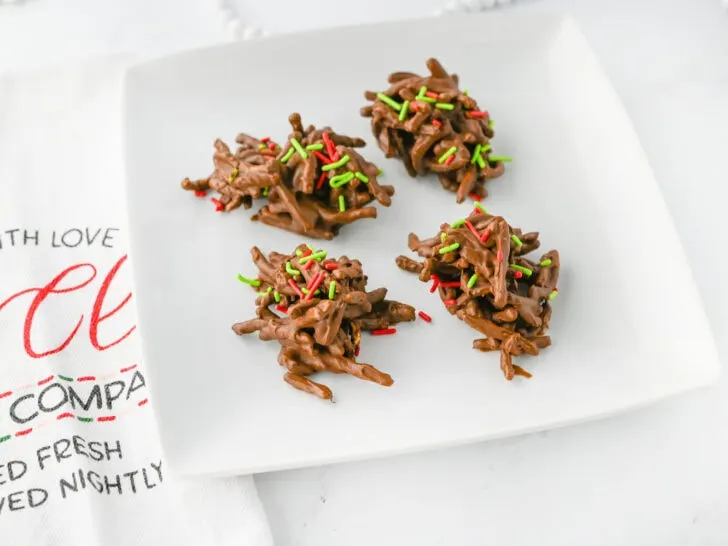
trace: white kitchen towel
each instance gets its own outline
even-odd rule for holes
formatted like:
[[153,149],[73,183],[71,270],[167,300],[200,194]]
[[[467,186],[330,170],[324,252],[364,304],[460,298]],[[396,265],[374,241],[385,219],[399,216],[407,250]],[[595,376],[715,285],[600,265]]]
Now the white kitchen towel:
[[[140,350],[126,248],[121,139],[121,82],[125,59],[114,58],[36,73],[0,77],[0,544],[11,546],[228,546],[265,546],[273,543],[252,477],[225,479],[181,479],[169,474],[162,456]],[[189,442],[198,441],[191,429]],[[202,398],[189,403],[205,404]]]

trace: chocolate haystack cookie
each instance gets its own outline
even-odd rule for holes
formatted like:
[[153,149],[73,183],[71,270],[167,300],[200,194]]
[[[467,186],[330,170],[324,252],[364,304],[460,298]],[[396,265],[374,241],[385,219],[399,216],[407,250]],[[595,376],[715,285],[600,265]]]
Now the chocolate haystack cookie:
[[442,224],[440,233],[431,239],[421,240],[414,234],[409,235],[409,247],[425,260],[421,263],[401,255],[395,260],[400,268],[418,274],[422,282],[433,281],[431,292],[438,290],[441,298],[449,311],[487,337],[473,341],[473,348],[482,351],[501,350],[500,366],[506,379],[510,380],[517,374],[531,377],[526,371],[512,363],[512,357],[524,354],[537,355],[539,350],[550,345],[550,337],[546,335],[551,315],[551,301],[556,297],[560,263],[558,251],[553,250],[543,255],[538,262],[529,260],[525,255],[539,247],[538,233],[522,233],[520,229],[511,227],[502,217],[490,215],[478,204],[469,217],[449,224]]
[[458,75],[449,74],[436,59],[429,59],[426,64],[432,75],[424,77],[408,72],[396,72],[389,75],[390,88],[380,93],[369,91],[365,92],[365,98],[374,102],[360,110],[363,116],[371,118],[372,130],[387,158],[398,157],[402,159],[410,176],[414,177],[432,172],[437,174],[443,187],[457,193],[457,202],[462,202],[471,192],[482,198],[487,195],[484,185],[486,180],[500,176],[504,171],[503,163],[511,158],[491,155],[490,139],[494,136],[493,125],[487,112],[479,109],[475,100],[458,87]]
[[267,138],[258,139],[242,133],[236,139],[239,146],[235,153],[219,139],[215,142],[214,171],[208,178],[194,181],[185,178],[181,184],[183,189],[193,191],[199,196],[204,196],[206,190],[211,189],[220,193],[220,199],[212,199],[217,210],[227,212],[239,207],[250,208],[255,198],[266,198],[268,202],[253,218],[269,225],[314,238],[332,239],[344,225],[363,218],[377,218],[377,208],[368,205],[375,200],[388,207],[395,189],[391,186],[379,184],[377,180],[379,169],[372,163],[365,160],[355,149],[366,145],[362,139],[339,135],[328,127],[321,129],[309,126],[304,130],[299,113],[295,113],[288,117],[293,130],[287,142],[282,148]]
[[259,293],[256,312],[257,318],[233,325],[234,332],[240,335],[258,332],[261,340],[276,340],[281,344],[278,363],[288,369],[283,379],[294,387],[324,399],[332,400],[332,391],[327,387],[306,377],[316,372],[345,373],[386,386],[393,385],[392,377],[370,365],[356,362],[361,340],[361,332],[367,330],[377,333],[392,333],[390,327],[400,322],[413,321],[415,317],[414,307],[385,299],[387,288],[366,291],[367,278],[359,261],[343,256],[336,260],[326,258],[326,251],[315,251],[307,245],[300,245],[293,254],[288,255],[272,252],[266,257],[256,246],[251,250],[252,258],[258,269],[257,279],[239,278],[242,282],[252,285]]

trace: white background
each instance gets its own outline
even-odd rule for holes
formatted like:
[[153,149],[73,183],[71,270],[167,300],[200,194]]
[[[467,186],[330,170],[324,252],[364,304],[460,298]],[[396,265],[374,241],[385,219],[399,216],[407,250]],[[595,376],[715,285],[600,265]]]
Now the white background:
[[[605,421],[513,439],[412,456],[259,476],[257,482],[278,544],[312,546],[418,545],[579,546],[602,545],[679,546],[728,545],[728,388],[724,379],[716,387],[673,399],[646,410]],[[728,232],[725,228],[728,188],[728,17],[719,0],[541,0],[520,2],[506,9],[564,8],[575,15],[629,111],[669,205],[702,293],[722,357],[728,355],[728,287],[726,283]],[[0,71],[32,67],[96,54],[131,52],[153,55],[230,39],[214,0],[28,0],[18,5],[0,6]],[[234,6],[243,21],[277,33],[354,22],[428,16],[441,5],[440,0],[362,1],[312,0],[239,0]],[[649,276],[636,272],[635,282],[649,282]]]

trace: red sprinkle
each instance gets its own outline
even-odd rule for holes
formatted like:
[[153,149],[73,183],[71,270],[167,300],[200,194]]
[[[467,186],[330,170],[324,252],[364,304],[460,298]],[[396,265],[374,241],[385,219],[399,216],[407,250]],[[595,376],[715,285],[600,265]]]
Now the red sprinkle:
[[303,269],[307,271],[311,269],[311,268],[315,262],[316,261],[312,259],[308,261],[303,268]]
[[124,373],[132,370],[138,367],[137,366],[136,364],[134,365],[120,369],[120,373]]
[[433,119],[431,123],[432,123],[432,125],[436,127],[440,127],[442,126],[442,122],[436,119]]
[[201,198],[206,196],[206,191],[202,190],[194,190],[194,195]]
[[268,143],[266,142],[270,141],[270,137],[267,136],[260,139],[261,144],[262,143]]
[[308,288],[309,292],[304,299],[308,300],[312,298],[314,293],[318,288],[323,281],[324,277],[324,273],[320,272],[313,278]]
[[108,422],[115,421],[117,417],[113,416],[101,416],[103,417],[98,417],[97,420],[99,422]]
[[317,183],[316,188],[318,190],[322,188],[327,176],[327,173],[323,171]]
[[33,428],[29,428],[21,431],[16,432],[15,435],[16,437],[23,436],[24,436],[32,432],[33,430]]
[[303,253],[301,256],[301,257],[305,257],[311,254],[312,254],[312,250],[309,248],[307,248]]
[[288,309],[289,308],[282,306],[284,305],[278,305],[274,308],[279,311],[283,313],[287,313]]
[[432,321],[432,318],[426,313],[422,311],[419,311],[418,314],[419,317],[423,320],[429,323]]
[[484,111],[467,111],[467,116],[471,118],[484,118],[489,116],[488,112]]
[[73,418],[75,417],[74,414],[73,414],[69,412],[66,412],[61,414],[56,417],[57,420],[62,420],[68,418]]
[[270,150],[275,152],[275,151],[277,148],[278,147],[276,143],[272,141],[271,140],[268,144],[268,147]]
[[438,287],[440,283],[439,279],[436,275],[431,275],[432,279],[433,279],[433,283],[430,289],[430,293],[434,293]]
[[481,237],[480,236],[480,241],[483,243],[485,243],[489,237],[490,233],[490,230],[485,230]]
[[389,328],[385,329],[379,329],[370,331],[371,335],[379,336],[382,335],[392,335],[397,333],[397,329],[395,328]]
[[218,212],[223,211],[224,207],[224,204],[219,200],[215,198],[211,198],[210,200],[215,206],[215,210]]
[[480,239],[481,235],[480,234],[477,230],[468,219],[467,221],[466,219],[465,224],[468,228],[475,236],[476,238]]
[[357,346],[354,353],[355,357],[358,357],[360,353],[360,346]]
[[288,283],[294,291],[300,298],[304,298],[304,295],[297,284],[293,279],[288,279]]
[[498,250],[497,255],[497,260],[498,262],[502,262],[503,260],[503,254],[502,250]]
[[455,157],[454,153],[453,155],[449,156],[444,163],[445,165],[449,165],[454,161]]
[[12,391],[6,391],[8,392],[0,393],[0,399],[7,397],[12,395]]
[[514,278],[521,279],[523,277],[523,273],[520,271],[515,271],[514,276],[516,277]]
[[444,302],[443,303],[447,306],[455,305],[457,303],[455,299],[447,299],[449,300],[444,300]]
[[330,164],[333,162],[319,151],[313,151],[314,155],[321,161],[326,164]]
[[427,91],[424,95],[430,98],[437,99],[439,98],[439,95],[436,93],[431,91]]
[[480,202],[481,202],[483,198],[481,196],[474,192],[473,192],[469,194],[469,197],[475,201]]
[[138,406],[141,406],[139,407],[146,405],[148,403],[148,399],[146,398],[138,402]]
[[324,266],[327,271],[332,271],[338,269],[338,264],[331,262],[327,263]]
[[442,282],[441,281],[440,286],[447,288],[457,288],[461,286],[461,283],[458,281],[454,281],[452,282]]
[[319,277],[324,275],[323,272],[319,272],[311,278],[307,285],[307,289],[311,290],[311,289],[316,282]]
[[327,132],[323,132],[322,137],[326,147],[328,155],[333,161],[337,161],[339,159],[338,154],[336,151],[335,146],[333,142],[330,138]]
[[78,377],[77,380],[79,382],[92,381],[96,380],[96,377],[94,376],[81,376],[83,377]]

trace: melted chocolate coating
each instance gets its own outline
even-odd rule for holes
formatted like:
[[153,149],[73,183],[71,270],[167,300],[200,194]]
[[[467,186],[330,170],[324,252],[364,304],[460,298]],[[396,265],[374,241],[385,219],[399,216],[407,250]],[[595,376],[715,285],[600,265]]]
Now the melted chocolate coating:
[[[240,336],[257,332],[261,340],[277,340],[281,346],[278,362],[288,370],[284,378],[291,386],[330,401],[333,395],[328,387],[310,380],[307,376],[317,372],[345,373],[386,386],[394,384],[391,376],[368,364],[356,362],[362,331],[386,328],[401,322],[409,322],[415,320],[415,311],[412,306],[386,299],[387,288],[366,291],[367,278],[359,261],[343,256],[335,260],[306,259],[312,252],[306,245],[300,245],[294,254],[286,255],[271,251],[267,257],[256,247],[251,248],[252,259],[258,269],[259,293],[256,312],[257,318],[234,324],[232,330]],[[268,308],[273,304],[287,310],[279,315]],[[327,298],[332,281],[335,285],[335,299]],[[318,285],[313,294],[300,294]],[[295,283],[296,289],[290,284],[291,279]]]
[[482,351],[501,351],[500,365],[506,379],[510,380],[516,375],[531,376],[525,370],[513,364],[512,357],[525,354],[534,355],[552,343],[546,334],[551,316],[550,296],[556,293],[560,266],[559,253],[555,250],[548,251],[536,262],[524,256],[539,247],[538,233],[522,233],[520,229],[510,226],[503,218],[482,213],[476,209],[467,219],[473,229],[466,224],[453,228],[449,223],[442,224],[440,234],[422,241],[414,234],[409,235],[409,247],[424,259],[421,263],[401,255],[395,260],[399,268],[417,274],[422,282],[432,280],[438,284],[439,293],[449,312],[487,337],[473,341],[473,348]]
[[[406,72],[395,72],[388,77],[391,86],[382,93],[402,106],[408,100],[409,108],[404,120],[400,120],[400,113],[371,91],[365,92],[365,97],[373,103],[360,109],[362,116],[371,118],[371,127],[379,146],[388,158],[401,158],[409,174],[413,177],[424,175],[430,172],[436,173],[443,187],[457,194],[457,202],[462,202],[471,192],[483,197],[488,195],[484,185],[486,180],[500,176],[504,171],[503,163],[489,161],[490,148],[478,154],[483,158],[482,166],[475,160],[471,161],[476,150],[487,146],[494,135],[487,112],[480,112],[474,99],[459,90],[457,75],[448,73],[436,59],[430,59],[426,62],[431,76],[424,77]],[[431,102],[423,100],[420,91],[424,87],[438,97]],[[456,148],[453,160],[446,162],[438,161],[452,147]],[[446,103],[452,105],[453,110],[446,110],[436,105]]]
[[[235,139],[239,146],[235,154],[219,139],[215,142],[214,171],[208,178],[193,181],[186,179],[182,181],[182,188],[191,191],[212,189],[219,193],[223,211],[228,212],[241,206],[248,208],[252,207],[253,199],[264,198],[268,201],[252,218],[265,224],[313,238],[330,239],[337,235],[342,226],[364,218],[377,218],[377,209],[371,205],[375,200],[384,206],[390,206],[394,188],[390,185],[379,185],[378,178],[379,167],[365,160],[355,149],[365,146],[364,140],[337,134],[329,126],[318,130],[312,125],[304,129],[298,112],[288,117],[292,130],[286,145],[281,147],[242,133]],[[347,156],[350,160],[337,168],[325,171],[323,167]],[[341,185],[331,179],[348,173],[356,176]],[[293,138],[305,149],[309,147],[318,148],[305,150],[306,158],[292,146]],[[345,210],[341,210],[341,197]]]

